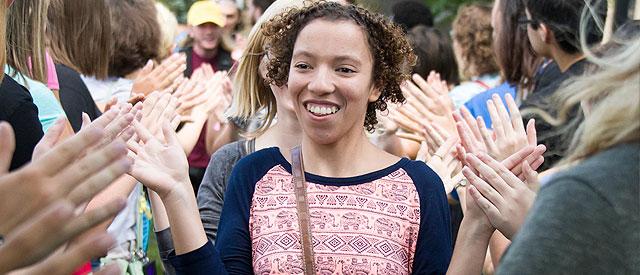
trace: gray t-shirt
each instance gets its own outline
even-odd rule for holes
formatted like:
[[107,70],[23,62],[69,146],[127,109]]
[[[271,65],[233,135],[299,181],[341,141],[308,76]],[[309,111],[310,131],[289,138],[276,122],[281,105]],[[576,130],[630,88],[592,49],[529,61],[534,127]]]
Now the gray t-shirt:
[[[208,165],[197,195],[197,200],[201,218],[206,234],[209,240],[214,244],[217,233],[218,225],[224,200],[224,196],[230,175],[235,165],[239,160],[255,151],[255,142],[252,138],[251,140],[241,140],[224,145],[213,154]],[[169,254],[174,250],[170,228],[156,232],[160,256],[164,265],[166,274],[176,274],[168,259]]]
[[542,187],[525,222],[502,259],[497,274],[640,274],[640,171],[639,167],[640,143],[621,145],[600,153],[557,175],[547,184]]
[[197,195],[197,200],[201,218],[206,234],[210,241],[215,242],[217,231],[224,199],[224,194],[233,168],[239,160],[249,154],[255,151],[254,139],[250,140],[242,140],[227,144],[223,146],[213,154],[208,165]]

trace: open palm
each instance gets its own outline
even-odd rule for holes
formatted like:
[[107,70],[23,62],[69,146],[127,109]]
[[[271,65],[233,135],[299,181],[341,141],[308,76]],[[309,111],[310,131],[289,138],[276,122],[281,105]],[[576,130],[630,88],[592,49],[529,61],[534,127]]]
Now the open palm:
[[182,148],[175,134],[167,122],[163,124],[162,130],[166,143],[161,142],[139,123],[134,122],[135,129],[140,139],[139,143],[130,143],[129,147],[135,155],[135,160],[130,174],[144,185],[156,192],[160,197],[164,197],[177,190],[186,191],[191,187],[188,175],[188,165],[186,157]]

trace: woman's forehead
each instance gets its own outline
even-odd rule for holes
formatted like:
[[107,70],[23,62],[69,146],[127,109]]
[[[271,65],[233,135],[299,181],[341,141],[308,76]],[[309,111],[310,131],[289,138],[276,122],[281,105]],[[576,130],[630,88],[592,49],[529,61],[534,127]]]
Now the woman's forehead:
[[293,54],[316,55],[330,55],[334,57],[358,59],[365,59],[371,57],[371,53],[364,30],[354,22],[346,20],[331,21],[320,19],[316,19],[307,24],[299,33],[294,46]]

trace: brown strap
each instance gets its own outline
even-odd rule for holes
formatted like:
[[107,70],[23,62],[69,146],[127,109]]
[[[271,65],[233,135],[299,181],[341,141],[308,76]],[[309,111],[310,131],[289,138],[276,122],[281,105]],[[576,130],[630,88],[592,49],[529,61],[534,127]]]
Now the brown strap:
[[299,146],[291,149],[292,161],[292,172],[294,179],[294,187],[296,199],[298,219],[298,224],[300,229],[302,250],[303,254],[304,272],[305,275],[312,275],[316,274],[315,263],[315,259],[313,251],[312,237],[310,225],[310,217],[307,199],[303,159],[302,154],[301,147]]

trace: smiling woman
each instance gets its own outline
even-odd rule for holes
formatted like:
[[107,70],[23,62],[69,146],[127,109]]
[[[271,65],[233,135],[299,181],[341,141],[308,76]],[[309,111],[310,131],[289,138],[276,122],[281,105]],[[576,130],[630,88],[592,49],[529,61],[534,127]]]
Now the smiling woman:
[[370,143],[364,132],[376,123],[375,110],[386,110],[386,103],[405,101],[399,88],[415,58],[400,28],[383,17],[358,7],[330,2],[321,2],[284,12],[262,26],[270,46],[267,77],[277,86],[287,85],[294,109],[302,128],[302,151],[307,169],[304,183],[313,245],[304,247],[306,251],[312,250],[311,267],[303,263],[302,230],[298,223],[299,212],[293,183],[294,177],[288,155],[276,147],[260,150],[240,160],[234,168],[227,187],[215,247],[206,241],[184,171],[176,171],[181,167],[160,167],[160,163],[147,156],[161,156],[149,141],[138,152],[140,162],[149,167],[134,168],[133,174],[144,184],[157,191],[166,206],[177,256],[170,259],[177,272],[187,274],[307,274],[320,273],[351,274],[356,273],[379,274],[443,274],[447,268],[452,250],[448,205],[442,182],[435,172],[423,163],[399,158],[385,152]]

